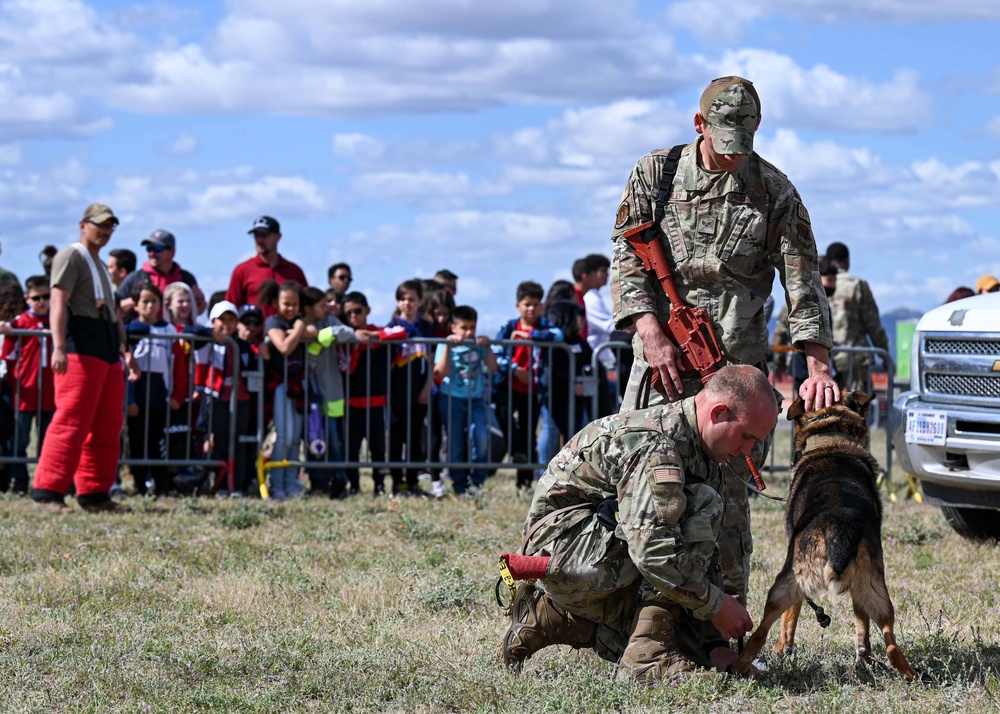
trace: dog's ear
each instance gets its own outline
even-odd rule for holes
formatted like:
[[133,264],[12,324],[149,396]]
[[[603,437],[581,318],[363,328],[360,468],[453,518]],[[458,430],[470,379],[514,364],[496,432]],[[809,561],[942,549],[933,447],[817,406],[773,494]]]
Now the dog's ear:
[[858,391],[848,392],[842,395],[844,404],[853,411],[863,416],[867,413],[870,404],[875,398],[875,394],[868,394]]
[[801,416],[805,413],[804,402],[801,397],[797,397],[788,410],[787,418],[790,422]]

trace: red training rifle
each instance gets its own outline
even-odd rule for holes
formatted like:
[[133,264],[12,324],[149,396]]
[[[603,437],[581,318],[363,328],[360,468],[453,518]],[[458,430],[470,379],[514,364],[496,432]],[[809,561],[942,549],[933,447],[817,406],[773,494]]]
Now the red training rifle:
[[[668,320],[660,323],[661,328],[680,350],[681,358],[678,362],[684,371],[697,371],[704,385],[718,369],[724,358],[706,309],[689,305],[682,300],[674,282],[672,273],[653,221],[649,221],[624,232],[623,236],[643,265],[659,282],[670,300],[670,309]],[[763,491],[766,487],[751,457],[747,456],[747,462],[758,489]],[[666,393],[659,370],[653,368],[652,387],[662,393]]]

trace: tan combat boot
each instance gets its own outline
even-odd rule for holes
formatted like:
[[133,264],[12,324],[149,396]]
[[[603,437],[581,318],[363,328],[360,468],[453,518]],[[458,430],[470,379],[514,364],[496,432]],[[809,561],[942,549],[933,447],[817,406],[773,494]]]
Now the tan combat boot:
[[640,683],[649,684],[679,675],[684,676],[696,671],[697,665],[681,652],[677,644],[677,630],[682,611],[679,605],[664,605],[649,603],[640,605],[635,615],[629,643],[619,662],[618,679],[632,679]]
[[565,612],[560,608],[539,588],[532,582],[521,582],[511,606],[511,623],[501,642],[501,655],[508,667],[519,672],[525,659],[548,645],[563,644],[579,648],[593,646],[597,626],[589,621]]

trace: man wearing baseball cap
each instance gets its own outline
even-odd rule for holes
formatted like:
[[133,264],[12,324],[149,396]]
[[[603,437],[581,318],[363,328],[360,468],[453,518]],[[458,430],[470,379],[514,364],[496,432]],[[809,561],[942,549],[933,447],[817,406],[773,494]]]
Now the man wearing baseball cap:
[[[141,244],[146,250],[148,259],[140,268],[129,275],[123,281],[116,292],[123,313],[131,312],[134,305],[132,293],[137,283],[152,283],[163,293],[168,285],[175,282],[183,282],[190,287],[197,303],[197,314],[201,314],[205,308],[204,296],[197,283],[195,276],[183,268],[174,260],[176,253],[176,239],[172,233],[163,229],[156,229]],[[165,305],[161,310],[161,319],[164,315]]]
[[109,493],[117,474],[125,394],[124,366],[128,367],[130,380],[138,380],[139,370],[128,346],[115,303],[111,279],[99,252],[109,241],[119,221],[107,205],[95,203],[87,207],[80,222],[80,240],[57,253],[52,262],[50,312],[53,347],[51,362],[54,378],[56,410],[42,447],[33,483],[32,497],[45,511],[66,511],[65,496],[73,485],[79,505],[86,511],[121,511],[121,506],[111,501]]
[[225,298],[238,306],[250,303],[258,305],[262,310],[265,318],[276,313],[273,305],[260,305],[258,294],[261,284],[271,278],[280,284],[286,281],[294,281],[303,286],[307,285],[305,274],[298,265],[282,257],[276,250],[281,237],[280,226],[277,220],[271,216],[261,215],[256,218],[248,233],[253,236],[257,255],[237,265],[232,274],[230,284]]
[[[829,352],[832,342],[827,301],[818,272],[818,259],[809,214],[787,176],[753,152],[755,133],[761,121],[761,102],[753,83],[743,77],[727,76],[713,80],[702,93],[693,124],[698,136],[692,143],[650,153],[639,160],[628,179],[614,221],[611,289],[616,329],[635,328],[634,361],[622,410],[636,409],[640,381],[648,369],[658,371],[666,393],[652,392],[649,405],[690,397],[702,388],[697,372],[682,373],[679,348],[659,325],[668,319],[671,303],[657,279],[651,279],[623,234],[652,221],[645,236],[659,241],[673,271],[673,280],[684,303],[707,311],[725,363],[756,365],[764,372],[769,349],[764,307],[777,271],[785,290],[793,343],[806,352],[810,375],[799,390],[809,409],[839,401],[839,390],[830,373]],[[747,491],[748,468],[743,457],[711,468],[734,469],[744,479],[722,479],[724,507],[719,548],[726,592],[745,602],[752,548]],[[770,439],[753,451],[760,464]],[[653,632],[650,639],[669,635]]]

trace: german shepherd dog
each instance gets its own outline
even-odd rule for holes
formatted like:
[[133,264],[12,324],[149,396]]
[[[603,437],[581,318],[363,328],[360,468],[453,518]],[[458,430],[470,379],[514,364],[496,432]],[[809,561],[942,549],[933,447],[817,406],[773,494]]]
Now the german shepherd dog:
[[800,397],[790,407],[787,418],[794,421],[794,453],[785,523],[788,550],[786,561],[769,592],[762,620],[733,666],[733,672],[744,673],[765,644],[770,628],[781,615],[780,635],[774,651],[779,654],[791,653],[803,599],[849,592],[853,602],[858,660],[871,663],[870,619],[882,630],[890,663],[909,682],[918,674],[908,663],[894,636],[894,610],[885,582],[881,534],[882,506],[877,483],[878,463],[870,453],[868,427],[864,416],[873,397],[861,392],[844,393],[842,403],[806,413]]

